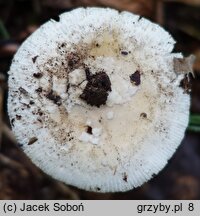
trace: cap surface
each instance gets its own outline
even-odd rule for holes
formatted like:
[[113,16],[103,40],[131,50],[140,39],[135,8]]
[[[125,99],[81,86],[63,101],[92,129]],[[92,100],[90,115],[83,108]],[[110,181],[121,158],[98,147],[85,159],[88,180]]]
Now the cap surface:
[[9,73],[9,87],[8,108],[11,124],[14,132],[25,153],[30,157],[35,164],[48,174],[66,183],[87,190],[106,192],[126,191],[139,186],[150,179],[162,169],[179,145],[184,135],[188,122],[190,98],[179,85],[184,74],[174,72],[174,58],[182,58],[181,54],[171,53],[175,42],[171,36],[158,25],[136,15],[126,12],[120,13],[114,9],[92,8],[80,8],[60,15],[60,22],[51,20],[43,25],[24,42],[14,57]]

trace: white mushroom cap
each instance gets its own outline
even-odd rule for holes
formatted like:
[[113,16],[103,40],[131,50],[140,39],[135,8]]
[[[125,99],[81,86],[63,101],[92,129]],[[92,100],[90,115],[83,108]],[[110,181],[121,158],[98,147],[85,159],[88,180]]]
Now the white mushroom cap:
[[[43,25],[24,42],[14,57],[9,73],[9,86],[8,109],[13,130],[22,148],[37,166],[50,175],[66,183],[87,190],[105,192],[125,191],[139,186],[150,179],[162,169],[175,151],[183,138],[188,122],[190,98],[179,85],[184,74],[174,72],[174,58],[182,58],[181,54],[171,53],[175,42],[171,36],[159,26],[139,16],[126,12],[120,13],[114,9],[91,8],[80,8],[60,15],[60,22],[51,20]],[[111,81],[111,89],[102,90],[105,96],[105,101],[95,106],[83,93],[92,82],[88,77],[89,72],[90,78],[100,74],[107,78],[106,85]]]

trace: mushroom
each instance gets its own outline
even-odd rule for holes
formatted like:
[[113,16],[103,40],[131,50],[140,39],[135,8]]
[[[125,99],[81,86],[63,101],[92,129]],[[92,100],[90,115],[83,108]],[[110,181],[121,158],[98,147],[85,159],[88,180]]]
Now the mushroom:
[[109,192],[126,191],[139,186],[150,179],[165,166],[183,139],[188,122],[190,98],[180,86],[180,82],[184,77],[184,73],[177,73],[174,69],[174,60],[183,58],[182,53],[172,53],[175,42],[168,32],[156,24],[129,12],[119,12],[113,9],[93,8],[79,8],[60,15],[60,21],[51,20],[44,24],[23,43],[14,58],[9,73],[9,86],[8,109],[13,131],[24,152],[29,156],[36,165],[51,176],[68,184],[90,191]]

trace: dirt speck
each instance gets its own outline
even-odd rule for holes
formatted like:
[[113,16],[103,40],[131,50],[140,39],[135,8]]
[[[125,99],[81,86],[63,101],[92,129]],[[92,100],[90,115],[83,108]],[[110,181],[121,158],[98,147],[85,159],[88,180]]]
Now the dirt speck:
[[35,73],[34,72],[33,77],[38,78],[40,78],[44,75],[42,73],[38,72],[39,73]]
[[121,51],[121,54],[125,56],[129,54],[128,53],[127,51]]
[[28,93],[24,88],[20,87],[19,88],[20,93],[25,94],[23,95],[28,95]]
[[40,87],[35,90],[37,93],[41,93],[42,91],[42,87]]
[[140,76],[140,71],[137,70],[136,72],[130,75],[130,81],[136,85],[136,86],[140,85],[141,81]]
[[29,139],[28,145],[31,145],[37,141],[39,139],[37,137],[33,137]]
[[147,114],[143,112],[143,113],[140,114],[140,117],[145,118],[147,118]]
[[35,63],[38,57],[38,55],[32,58],[33,63]]
[[92,127],[91,126],[87,126],[86,131],[88,134],[92,134]]
[[61,105],[61,97],[54,92],[53,91],[52,89],[46,96],[48,99],[52,101],[59,106]]
[[42,116],[44,113],[40,110],[38,110],[37,114],[40,116]]
[[128,180],[128,178],[127,173],[123,173],[123,181],[127,182]]
[[99,191],[102,189],[98,187],[97,186],[96,190]]
[[21,120],[22,116],[20,115],[16,115],[16,119],[19,120]]

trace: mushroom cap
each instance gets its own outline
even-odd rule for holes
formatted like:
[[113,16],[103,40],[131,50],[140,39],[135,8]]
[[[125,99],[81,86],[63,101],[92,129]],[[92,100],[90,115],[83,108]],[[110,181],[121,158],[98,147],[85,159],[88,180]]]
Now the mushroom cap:
[[[190,98],[179,85],[184,74],[174,72],[174,58],[182,58],[181,53],[172,53],[175,41],[163,28],[145,19],[128,12],[119,12],[113,9],[93,8],[79,8],[60,15],[60,21],[50,20],[37,30],[21,45],[12,62],[9,73],[9,85],[8,108],[12,128],[20,145],[24,151],[38,167],[51,176],[68,184],[87,190],[105,192],[126,191],[139,186],[150,179],[165,166],[183,139],[188,122]],[[92,104],[93,98],[88,103],[85,89],[99,88],[100,82],[102,93],[106,98],[98,105]],[[111,83],[110,89],[105,87],[104,78]],[[104,77],[101,81],[94,80],[97,74],[100,78],[102,73]],[[97,92],[92,92],[93,96]]]

